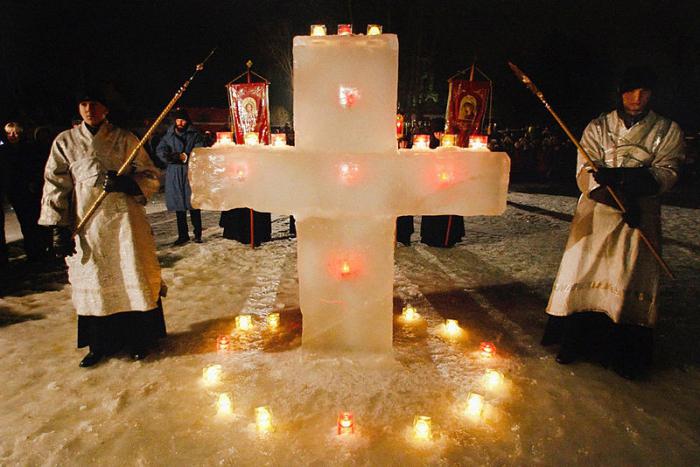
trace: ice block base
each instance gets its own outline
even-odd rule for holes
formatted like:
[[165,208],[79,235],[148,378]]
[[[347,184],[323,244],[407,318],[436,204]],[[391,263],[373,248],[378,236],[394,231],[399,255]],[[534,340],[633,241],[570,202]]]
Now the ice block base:
[[395,217],[383,216],[368,218],[350,218],[333,219],[313,217],[298,219],[297,224],[298,240],[298,268],[300,292],[299,298],[303,317],[302,345],[305,349],[315,351],[379,353],[388,354],[392,352],[392,332],[393,316],[392,311],[394,242]]

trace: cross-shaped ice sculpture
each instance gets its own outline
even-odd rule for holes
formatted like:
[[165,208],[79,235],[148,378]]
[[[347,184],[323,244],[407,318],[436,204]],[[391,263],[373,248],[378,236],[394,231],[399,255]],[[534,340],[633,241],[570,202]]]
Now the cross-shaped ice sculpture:
[[302,345],[305,349],[338,351],[392,352],[393,264],[396,216],[405,215],[498,215],[505,210],[510,160],[505,153],[477,152],[459,148],[396,150],[395,113],[397,98],[398,36],[386,34],[375,36],[301,36],[293,38],[295,147],[253,146],[224,146],[196,149],[189,166],[193,206],[199,209],[224,210],[245,206],[264,212],[291,213],[297,218],[299,298],[303,319]]

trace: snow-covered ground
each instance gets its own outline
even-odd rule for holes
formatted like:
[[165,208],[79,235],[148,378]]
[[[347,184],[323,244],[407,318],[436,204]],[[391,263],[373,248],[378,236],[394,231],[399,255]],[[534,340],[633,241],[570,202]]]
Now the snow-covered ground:
[[[305,355],[300,348],[301,315],[298,308],[295,240],[286,237],[286,217],[275,217],[273,229],[277,240],[254,250],[221,237],[217,213],[204,213],[205,243],[173,247],[175,221],[158,200],[148,208],[156,232],[164,278],[171,288],[164,303],[169,336],[158,351],[139,363],[120,355],[90,370],[77,367],[85,351],[75,349],[75,319],[63,270],[34,267],[15,257],[3,277],[3,296],[0,300],[0,465],[378,465],[695,465],[700,463],[700,366],[698,301],[700,261],[700,221],[697,210],[664,206],[665,257],[678,279],[664,282],[655,367],[649,382],[630,382],[594,364],[557,365],[550,350],[537,344],[546,318],[543,311],[563,249],[576,199],[569,197],[511,192],[507,212],[501,217],[466,218],[466,239],[453,249],[436,249],[416,243],[396,249],[394,358],[389,361]],[[268,333],[259,317],[255,332],[234,338],[234,351],[216,353],[215,337],[231,331],[235,315],[246,311],[263,316],[271,310],[282,312],[282,330]],[[470,391],[485,395],[486,407],[479,421],[464,417],[459,409]],[[276,431],[263,436],[255,431],[254,407],[271,406]],[[416,442],[410,429],[415,415],[432,416],[433,441]],[[351,436],[336,435],[336,417],[340,410],[353,411],[358,430]],[[499,390],[486,390],[481,377],[487,367],[501,370],[507,382]],[[203,367],[220,362],[225,375],[218,385],[206,387],[201,379]],[[444,339],[440,325],[444,318],[457,318],[465,331],[459,340]],[[409,301],[425,319],[417,325],[406,325],[397,316]],[[234,407],[231,416],[217,416],[215,402],[221,392],[229,393]],[[480,341],[493,341],[499,350],[495,359],[483,360],[478,351]]]

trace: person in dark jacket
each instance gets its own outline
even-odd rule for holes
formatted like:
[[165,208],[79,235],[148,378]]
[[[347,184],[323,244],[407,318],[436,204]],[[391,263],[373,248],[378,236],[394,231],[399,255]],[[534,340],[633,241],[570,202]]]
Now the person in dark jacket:
[[190,216],[193,227],[194,239],[195,243],[201,243],[202,228],[201,219],[201,211],[191,207],[191,189],[188,179],[188,167],[189,157],[194,147],[205,147],[205,140],[202,134],[192,126],[188,113],[183,109],[176,109],[172,115],[174,122],[160,141],[156,149],[156,156],[167,166],[165,183],[166,205],[168,210],[175,211],[177,216],[178,237],[173,245],[180,245],[186,243],[190,240],[187,223],[186,210],[190,210]]
[[[16,122],[8,122],[4,127],[7,143],[0,147],[0,162],[2,166],[1,177],[2,189],[14,210],[22,232],[27,259],[31,261],[39,261],[47,259],[48,251],[50,244],[50,234],[48,230],[38,225],[40,210],[43,181],[43,171],[47,156],[40,154],[38,148],[25,138],[22,126]],[[4,232],[4,214],[3,212],[0,239],[0,262],[7,262],[7,250]]]

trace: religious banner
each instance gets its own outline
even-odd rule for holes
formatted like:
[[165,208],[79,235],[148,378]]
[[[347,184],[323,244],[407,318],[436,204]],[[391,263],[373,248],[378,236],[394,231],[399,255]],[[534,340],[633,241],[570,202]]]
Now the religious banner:
[[457,145],[461,147],[467,147],[469,143],[469,135],[481,133],[483,126],[483,122],[488,104],[491,83],[487,81],[473,81],[461,79],[450,79],[449,84],[449,92],[446,113],[446,133],[457,134]]
[[246,135],[257,133],[257,139],[262,144],[270,144],[270,124],[268,90],[268,82],[257,82],[253,83],[231,83],[227,85],[232,124],[236,144],[244,144]]

